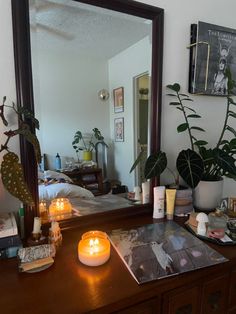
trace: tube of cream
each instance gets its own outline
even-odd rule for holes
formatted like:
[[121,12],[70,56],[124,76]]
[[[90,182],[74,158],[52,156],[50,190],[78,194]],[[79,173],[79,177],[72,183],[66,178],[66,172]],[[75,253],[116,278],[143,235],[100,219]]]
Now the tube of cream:
[[175,201],[176,195],[176,189],[166,189],[166,211],[167,219],[169,220],[173,220],[174,212]]
[[165,195],[165,186],[157,186],[159,187],[154,187],[154,203],[153,218],[160,219],[160,218],[164,218],[164,209],[165,203],[164,205]]
[[150,202],[150,182],[148,181],[144,182],[142,184],[142,203],[145,204]]

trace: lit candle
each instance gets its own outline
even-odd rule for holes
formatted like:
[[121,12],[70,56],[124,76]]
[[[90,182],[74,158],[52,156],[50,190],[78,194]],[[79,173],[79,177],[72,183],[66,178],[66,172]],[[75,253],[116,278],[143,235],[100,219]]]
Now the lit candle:
[[41,232],[41,219],[38,217],[34,217],[34,219],[33,232],[31,233],[36,234],[37,234]]
[[103,264],[109,259],[110,255],[110,243],[107,237],[107,234],[101,231],[89,231],[82,235],[82,238],[79,242],[78,247],[78,257],[81,262],[86,265],[91,266],[98,266]]
[[71,204],[67,198],[56,198],[58,199],[53,199],[49,207],[49,214],[52,215],[59,215],[67,213],[71,213],[72,209],[72,208]]

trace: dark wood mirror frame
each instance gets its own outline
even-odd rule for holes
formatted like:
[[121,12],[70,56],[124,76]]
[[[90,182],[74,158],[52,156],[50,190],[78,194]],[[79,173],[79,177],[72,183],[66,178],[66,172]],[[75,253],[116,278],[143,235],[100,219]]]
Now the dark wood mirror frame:
[[[152,20],[152,52],[151,95],[151,136],[150,151],[153,152],[160,150],[161,110],[162,84],[163,37],[164,10],[156,7],[129,0],[114,0],[110,1],[96,0],[73,0],[75,1],[97,6],[132,15],[138,16],[147,19]],[[16,84],[17,102],[21,107],[23,105],[34,112],[34,104],[31,59],[30,37],[29,16],[29,5],[28,0],[12,0],[12,10],[13,32],[14,48],[15,68]],[[20,139],[21,160],[23,165],[26,180],[34,198],[36,207],[25,207],[25,227],[26,235],[29,235],[32,230],[33,222],[33,218],[38,215],[38,194],[37,167],[32,147],[28,142],[21,138]],[[137,208],[126,208],[98,214],[93,215],[92,224],[130,215],[151,211],[152,209],[150,205],[138,205]],[[91,224],[91,219],[85,216],[62,221],[60,224],[63,228],[68,228],[72,226],[83,224]],[[154,179],[151,185],[151,190],[156,183]],[[33,131],[35,131],[33,125],[31,125]]]

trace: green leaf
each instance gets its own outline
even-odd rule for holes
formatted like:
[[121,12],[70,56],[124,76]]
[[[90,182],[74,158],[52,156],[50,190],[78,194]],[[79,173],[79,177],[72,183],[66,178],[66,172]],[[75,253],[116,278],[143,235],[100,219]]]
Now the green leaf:
[[231,149],[236,148],[236,138],[235,138],[231,140],[229,144]]
[[189,129],[192,129],[205,132],[205,130],[199,127],[193,126]]
[[183,112],[184,110],[183,111],[182,107],[177,107],[175,108]]
[[226,128],[226,130],[231,131],[229,132],[233,133],[233,134],[236,138],[236,131],[231,127],[227,125]]
[[199,140],[195,142],[194,141],[194,145],[199,146],[203,146],[208,144],[208,142],[203,140]]
[[228,100],[230,104],[236,105],[236,101],[235,103],[234,100],[230,97],[228,97]]
[[169,105],[173,105],[176,106],[181,104],[178,102],[170,102]]
[[185,101],[192,101],[193,103],[193,100],[189,98],[184,98],[180,100]]
[[197,114],[191,114],[187,115],[187,118],[201,118],[201,116]]
[[191,188],[195,188],[201,179],[204,170],[202,158],[195,152],[193,150],[187,149],[188,150],[183,150],[179,153],[176,164],[177,169],[180,175],[183,179]]
[[138,164],[142,161],[145,151],[142,149],[139,154],[137,158],[131,168],[129,172],[130,173],[135,169]]
[[179,92],[180,90],[180,85],[177,83],[172,84],[174,85],[167,85],[167,89],[168,88],[176,92]]
[[188,97],[189,99],[189,95],[181,93],[179,95],[184,97]]
[[188,123],[182,123],[184,124],[180,124],[177,128],[178,133],[180,133],[186,131],[188,127]]
[[158,176],[164,171],[167,165],[167,158],[165,153],[160,151],[159,152],[152,154],[149,156],[145,164],[145,168],[144,173],[145,178],[148,179]]
[[216,165],[217,164],[222,169],[224,173],[230,173],[230,174],[235,176],[236,174],[236,172],[235,159],[226,152],[220,149],[214,148],[213,151]]
[[36,158],[37,163],[39,164],[41,161],[41,152],[40,145],[38,139],[36,135],[32,133],[31,132],[28,126],[24,124],[23,127],[15,131],[16,134],[20,134],[25,137],[26,140],[30,143],[31,143],[34,149],[34,153]]
[[[36,129],[39,129],[39,122],[34,116],[33,112],[28,109],[24,107],[22,107],[18,105],[17,106],[17,110],[18,114],[23,115],[25,119],[30,119],[35,126]],[[14,102],[13,105],[14,106],[15,106]]]
[[236,113],[232,111],[229,111],[228,113],[228,117],[229,116],[236,118]]
[[188,109],[193,112],[196,113],[196,111],[190,107],[186,106],[183,107],[187,109]]
[[10,194],[17,198],[24,203],[33,206],[34,202],[31,194],[26,184],[24,179],[23,168],[21,164],[19,163],[19,159],[17,155],[13,152],[9,152],[3,156],[3,160],[1,166],[1,173],[2,181],[4,186]]

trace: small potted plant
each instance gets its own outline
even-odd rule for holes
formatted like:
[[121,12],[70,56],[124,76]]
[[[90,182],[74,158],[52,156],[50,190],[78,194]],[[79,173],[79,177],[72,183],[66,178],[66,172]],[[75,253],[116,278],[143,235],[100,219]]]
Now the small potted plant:
[[78,130],[75,134],[74,137],[74,139],[72,143],[73,148],[74,148],[79,160],[79,152],[82,151],[83,151],[83,159],[84,161],[88,161],[92,160],[92,153],[95,148],[96,143],[99,142],[104,142],[104,138],[98,128],[93,128],[92,130],[92,134],[90,134],[87,138],[86,136],[82,134],[82,132]]
[[39,164],[41,161],[41,157],[40,146],[36,135],[31,132],[30,127],[27,121],[32,121],[36,128],[39,129],[39,122],[30,111],[13,103],[10,105],[6,105],[6,96],[3,97],[2,105],[0,105],[0,117],[5,127],[8,127],[9,125],[5,115],[5,110],[8,108],[14,112],[18,118],[18,128],[14,130],[6,130],[3,134],[6,138],[5,142],[1,144],[0,151],[2,154],[4,151],[3,160],[1,166],[1,174],[2,182],[7,191],[12,195],[17,198],[25,204],[31,206],[35,206],[33,198],[25,181],[24,177],[22,164],[19,162],[19,158],[16,153],[11,151],[9,145],[10,140],[15,136],[20,135],[33,145],[36,158],[36,160]]
[[[236,180],[236,167],[235,163],[236,147],[236,132],[230,124],[230,118],[236,118],[236,112],[233,110],[236,104],[231,95],[232,90],[235,84],[231,77],[230,70],[227,71],[228,81],[228,90],[229,94],[225,96],[226,100],[226,110],[222,130],[218,140],[214,148],[207,148],[208,142],[201,139],[197,139],[195,133],[200,132],[205,132],[205,130],[193,124],[192,121],[199,120],[201,117],[191,106],[192,99],[186,94],[181,93],[181,86],[177,83],[167,86],[173,93],[167,94],[175,100],[169,103],[176,108],[183,115],[184,121],[177,128],[177,133],[187,132],[189,136],[190,148],[180,151],[177,157],[176,163],[176,167],[179,174],[185,182],[190,188],[195,189],[195,196],[194,205],[200,209],[212,209],[217,206],[221,198],[223,177],[225,176]],[[167,158],[165,153],[161,151],[150,155],[146,161],[145,168],[145,179],[152,178],[161,174],[167,166]],[[210,197],[210,203],[203,203],[204,198],[201,194],[201,185],[202,181],[204,194]],[[141,153],[130,170],[133,170],[142,158]],[[230,133],[234,136],[230,140],[225,138],[225,133]],[[212,191],[207,190],[208,182]],[[216,194],[212,194],[216,186]]]

